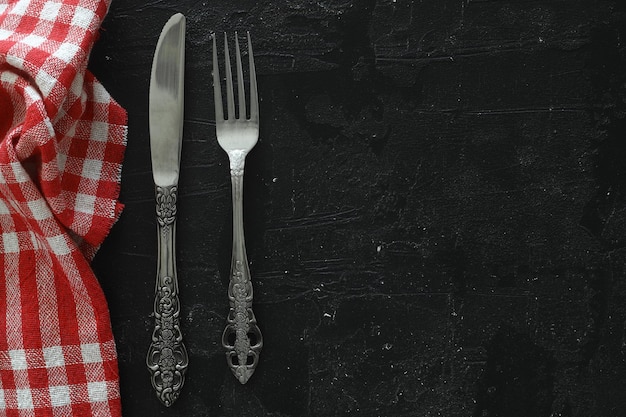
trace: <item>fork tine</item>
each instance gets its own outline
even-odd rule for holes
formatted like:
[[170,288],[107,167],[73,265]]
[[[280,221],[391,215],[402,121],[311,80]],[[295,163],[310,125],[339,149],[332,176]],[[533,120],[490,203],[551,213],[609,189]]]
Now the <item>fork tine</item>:
[[215,116],[216,122],[224,121],[223,108],[221,89],[221,85],[217,53],[216,40],[216,34],[213,34],[213,86],[214,92],[215,112]]
[[234,98],[233,85],[231,64],[227,36],[225,32],[225,38],[224,42],[225,46],[225,62],[226,78],[227,112],[227,120],[235,119],[235,111]]
[[238,39],[238,35],[235,31],[236,60],[237,68],[237,86],[238,90],[239,112],[239,119],[244,120],[246,119],[246,109],[245,90],[244,86],[242,65],[241,58],[241,54]]
[[250,119],[254,121],[258,121],[259,117],[258,100],[258,94],[257,87],[256,74],[250,32],[247,32],[248,48],[249,61],[250,91]]

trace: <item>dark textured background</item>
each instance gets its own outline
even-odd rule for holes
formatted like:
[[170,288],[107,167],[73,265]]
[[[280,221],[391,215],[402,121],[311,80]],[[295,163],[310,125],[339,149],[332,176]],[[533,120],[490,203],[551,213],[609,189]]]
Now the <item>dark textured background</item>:
[[[108,298],[119,355],[125,417],[164,416],[326,417],[331,416],[553,416],[618,417],[626,415],[626,9],[624,1],[542,0],[284,0],[244,1],[114,0],[91,58],[91,69],[129,113],[129,133],[121,193],[126,209],[93,263]],[[153,394],[144,360],[149,345],[156,256],[156,239],[147,114],[149,75],[153,52],[162,25],[176,11],[187,15],[186,116],[179,201],[178,255],[183,328],[191,362],[183,395],[171,409],[163,408]],[[255,310],[266,340],[260,364],[250,383],[241,387],[227,368],[220,340],[228,307],[226,293],[230,251],[230,188],[227,159],[215,140],[209,43],[211,31],[252,30],[261,100],[261,137],[247,161],[245,211],[248,253],[255,286]]]

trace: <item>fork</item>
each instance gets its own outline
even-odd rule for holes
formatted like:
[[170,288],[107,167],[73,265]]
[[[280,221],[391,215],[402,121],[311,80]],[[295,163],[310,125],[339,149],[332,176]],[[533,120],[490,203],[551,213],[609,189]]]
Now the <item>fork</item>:
[[262,336],[252,309],[253,291],[245,246],[243,220],[243,179],[246,154],[257,144],[259,132],[259,113],[257,83],[250,33],[247,31],[249,69],[249,94],[250,110],[247,118],[246,96],[243,77],[242,61],[237,32],[235,32],[236,72],[238,96],[238,113],[235,112],[235,100],[233,88],[233,77],[227,37],[224,33],[224,44],[227,112],[225,118],[223,105],[215,33],[213,37],[213,78],[217,142],[227,154],[229,159],[232,190],[233,218],[233,235],[230,277],[228,292],[230,308],[225,329],[222,335],[222,344],[225,349],[228,366],[241,384],[245,384],[255,371],[263,344]]

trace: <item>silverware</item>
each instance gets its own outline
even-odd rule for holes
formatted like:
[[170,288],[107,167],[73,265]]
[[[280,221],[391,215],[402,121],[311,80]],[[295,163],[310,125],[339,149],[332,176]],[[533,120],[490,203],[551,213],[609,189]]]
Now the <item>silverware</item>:
[[246,117],[246,102],[241,54],[237,34],[235,32],[238,102],[238,113],[235,112],[235,101],[233,89],[233,78],[227,39],[225,34],[224,46],[226,81],[226,94],[227,108],[226,119],[224,115],[216,42],[216,35],[213,36],[213,77],[217,142],[229,156],[232,191],[233,215],[233,239],[230,280],[228,291],[230,308],[225,329],[222,336],[222,343],[226,351],[227,362],[231,370],[240,383],[246,384],[256,368],[263,343],[262,336],[252,309],[253,292],[244,239],[243,216],[243,181],[245,157],[257,142],[259,133],[259,120],[258,97],[255,68],[250,36],[247,32],[249,69],[249,90],[250,114]]
[[183,115],[184,75],[185,17],[181,14],[176,14],[170,18],[164,26],[157,44],[153,62],[150,84],[149,113],[150,127],[150,142],[153,177],[155,185],[158,238],[158,257],[154,309],[155,326],[146,360],[147,366],[151,374],[151,382],[160,401],[166,406],[171,406],[178,397],[184,384],[186,370],[188,366],[188,355],[184,344],[179,321],[180,310],[175,253],[176,211],[180,156],[182,144]]

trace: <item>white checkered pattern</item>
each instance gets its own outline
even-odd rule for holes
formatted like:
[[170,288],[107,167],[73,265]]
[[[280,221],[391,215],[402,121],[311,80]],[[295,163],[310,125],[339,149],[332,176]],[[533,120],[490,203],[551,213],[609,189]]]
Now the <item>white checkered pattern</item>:
[[87,59],[111,0],[0,0],[0,225],[0,416],[121,417],[117,360],[106,301],[89,263],[123,208],[118,200],[120,175],[126,137],[126,113],[87,70]]

